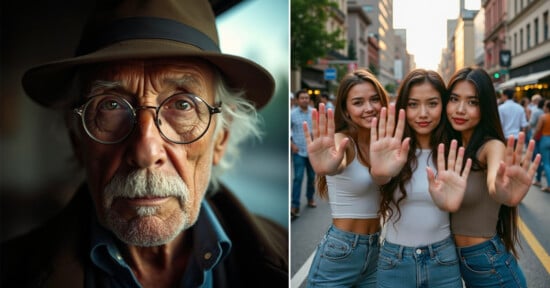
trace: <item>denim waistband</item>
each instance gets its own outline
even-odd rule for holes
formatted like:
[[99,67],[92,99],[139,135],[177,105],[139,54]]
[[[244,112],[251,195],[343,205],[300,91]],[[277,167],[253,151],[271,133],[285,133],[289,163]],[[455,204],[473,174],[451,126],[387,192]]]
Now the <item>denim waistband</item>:
[[378,243],[379,236],[379,232],[371,234],[358,234],[351,232],[341,230],[336,228],[332,223],[328,230],[326,235],[329,235],[338,239],[349,243],[353,246],[360,244],[368,244],[369,246],[374,243]]
[[490,239],[475,245],[468,246],[462,247],[457,247],[457,251],[460,256],[466,256],[470,254],[477,254],[481,251],[491,250],[494,251],[505,251],[505,247],[504,244],[500,238],[497,234]]
[[437,252],[444,249],[448,249],[450,246],[454,248],[454,242],[451,236],[450,236],[442,240],[429,245],[423,246],[413,247],[396,244],[384,240],[383,244],[384,250],[389,250],[403,257],[406,256],[428,254],[432,256]]

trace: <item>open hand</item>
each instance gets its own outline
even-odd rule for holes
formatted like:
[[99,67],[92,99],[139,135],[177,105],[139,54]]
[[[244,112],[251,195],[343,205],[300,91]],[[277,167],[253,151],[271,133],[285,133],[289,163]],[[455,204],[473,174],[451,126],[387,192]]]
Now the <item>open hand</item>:
[[[409,149],[410,138],[406,138],[403,142],[402,140],[405,124],[405,112],[402,108],[399,112],[397,127],[395,124],[395,105],[391,104],[388,109],[385,107],[381,108],[379,122],[375,117],[372,121],[370,140],[370,154],[369,154],[371,166],[370,172],[373,177],[385,178],[390,178],[398,174],[405,164],[407,160],[407,156]],[[386,113],[388,114],[386,118]]]
[[437,163],[437,177],[431,167],[427,167],[427,171],[429,184],[429,191],[433,201],[440,209],[451,212],[457,211],[460,207],[466,190],[467,180],[471,167],[472,161],[468,158],[463,170],[464,148],[460,147],[457,154],[457,140],[452,140],[446,166],[445,164],[445,153],[444,144],[439,144],[438,148]]
[[524,154],[523,151],[525,140],[525,135],[520,131],[517,144],[514,150],[514,137],[510,136],[507,141],[504,160],[500,162],[495,181],[496,195],[501,202],[509,206],[517,206],[525,196],[529,189],[537,169],[541,161],[541,156],[537,155],[533,161],[531,161],[535,144],[534,140],[530,141]]
[[325,113],[325,106],[322,102],[319,106],[319,111],[314,109],[312,113],[312,130],[311,137],[307,137],[310,135],[307,123],[303,122],[303,129],[306,136],[307,147],[309,159],[312,166],[316,173],[320,175],[330,175],[335,173],[342,162],[344,156],[345,148],[349,140],[348,138],[343,139],[337,147],[335,143],[335,133],[334,112],[330,108]]

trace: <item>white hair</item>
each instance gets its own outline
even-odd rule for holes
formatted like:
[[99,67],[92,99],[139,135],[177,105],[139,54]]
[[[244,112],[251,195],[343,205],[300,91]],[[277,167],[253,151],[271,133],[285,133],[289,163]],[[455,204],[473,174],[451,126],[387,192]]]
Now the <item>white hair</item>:
[[219,179],[223,172],[232,167],[240,154],[240,144],[250,137],[260,139],[263,134],[261,128],[262,121],[253,103],[245,98],[245,91],[232,91],[227,85],[218,71],[215,75],[214,91],[216,101],[222,102],[222,110],[221,117],[218,117],[215,134],[219,133],[221,128],[229,131],[229,137],[225,154],[217,165],[213,166],[210,180],[211,190],[216,191],[219,186]]

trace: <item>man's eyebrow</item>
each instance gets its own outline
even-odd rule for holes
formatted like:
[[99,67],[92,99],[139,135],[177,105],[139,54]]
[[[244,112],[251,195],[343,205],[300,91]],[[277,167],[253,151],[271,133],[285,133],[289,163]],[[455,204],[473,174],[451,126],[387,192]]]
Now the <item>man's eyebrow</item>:
[[96,80],[90,85],[90,91],[87,95],[92,96],[98,92],[98,90],[106,90],[125,91],[125,90],[121,82],[117,81]]
[[201,82],[194,75],[188,74],[186,74],[182,76],[177,78],[169,78],[165,80],[165,82],[173,85],[178,86],[188,87],[190,86],[196,88],[202,88]]

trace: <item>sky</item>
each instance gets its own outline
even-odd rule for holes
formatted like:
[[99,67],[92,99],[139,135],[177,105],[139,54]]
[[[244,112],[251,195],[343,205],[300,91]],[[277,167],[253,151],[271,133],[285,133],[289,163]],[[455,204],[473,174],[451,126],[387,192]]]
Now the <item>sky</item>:
[[[403,28],[407,30],[407,51],[414,55],[417,68],[436,70],[440,61],[442,49],[446,47],[447,29],[447,19],[454,19],[458,18],[459,12],[459,0],[393,0],[393,14],[394,28]],[[465,0],[465,8],[472,10],[479,10],[481,5],[479,0]]]

